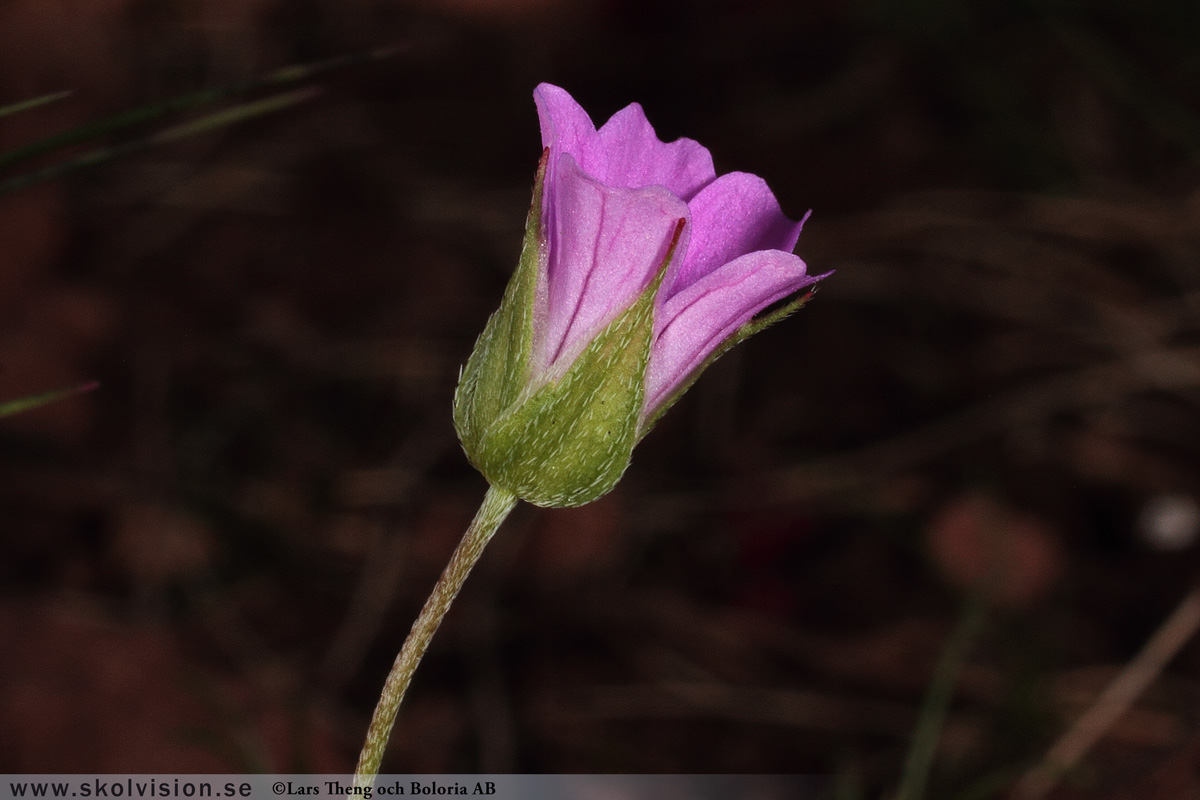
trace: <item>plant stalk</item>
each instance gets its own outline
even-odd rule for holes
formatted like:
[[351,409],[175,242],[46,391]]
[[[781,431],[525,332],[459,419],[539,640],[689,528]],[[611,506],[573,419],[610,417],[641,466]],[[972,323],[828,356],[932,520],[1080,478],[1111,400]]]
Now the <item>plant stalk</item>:
[[495,487],[490,487],[478,511],[453,554],[415,622],[399,653],[387,678],[373,715],[355,772],[355,786],[371,786],[376,776],[402,700],[414,673],[435,633],[488,542],[518,501],[516,496]]

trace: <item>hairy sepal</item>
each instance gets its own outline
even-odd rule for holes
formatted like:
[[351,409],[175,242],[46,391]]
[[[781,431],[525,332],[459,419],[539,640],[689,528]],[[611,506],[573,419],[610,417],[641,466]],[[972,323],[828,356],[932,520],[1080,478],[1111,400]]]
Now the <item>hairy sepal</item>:
[[652,340],[655,299],[683,228],[683,219],[676,228],[669,251],[655,278],[630,307],[615,318],[583,351],[560,378],[533,389],[498,419],[485,433],[476,464],[491,484],[543,507],[572,507],[591,502],[612,490],[628,466],[637,438],[645,388],[644,384]]
[[540,235],[544,184],[549,151],[545,150],[539,164],[523,245],[517,268],[509,282],[499,308],[491,315],[460,376],[454,399],[454,424],[468,458],[478,467],[476,455],[481,446],[483,434],[519,397],[527,384],[534,333],[534,311],[539,276],[545,256]]

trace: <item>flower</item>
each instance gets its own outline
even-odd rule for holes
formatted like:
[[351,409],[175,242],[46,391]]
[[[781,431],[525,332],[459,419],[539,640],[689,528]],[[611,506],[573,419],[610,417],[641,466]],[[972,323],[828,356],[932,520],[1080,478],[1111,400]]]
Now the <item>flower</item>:
[[786,218],[763,179],[740,171],[717,176],[708,150],[692,139],[660,142],[639,104],[628,105],[597,130],[586,112],[562,88],[543,83],[534,91],[544,147],[520,262],[499,309],[490,320],[462,374],[455,401],[455,423],[468,456],[491,483],[539,505],[580,505],[611,490],[627,466],[634,446],[716,356],[802,305],[808,295],[761,319],[758,313],[821,279],[808,275],[804,262],[792,253],[803,224]]

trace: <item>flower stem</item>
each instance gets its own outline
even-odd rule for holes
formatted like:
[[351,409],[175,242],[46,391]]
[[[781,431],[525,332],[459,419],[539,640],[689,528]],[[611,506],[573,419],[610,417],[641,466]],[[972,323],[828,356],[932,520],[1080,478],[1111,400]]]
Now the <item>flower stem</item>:
[[399,653],[388,676],[373,715],[355,773],[355,786],[370,786],[374,782],[403,697],[415,671],[433,636],[488,542],[517,502],[516,496],[495,487],[490,487],[479,509],[421,611]]

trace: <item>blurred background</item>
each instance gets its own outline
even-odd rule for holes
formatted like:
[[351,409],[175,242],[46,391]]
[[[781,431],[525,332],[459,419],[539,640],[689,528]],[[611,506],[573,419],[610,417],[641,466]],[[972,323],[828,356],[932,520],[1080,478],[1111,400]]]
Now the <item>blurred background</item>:
[[[543,79],[566,87],[598,121],[638,100],[664,140],[688,135],[711,148],[718,168],[764,175],[793,219],[814,209],[797,249],[815,271],[837,270],[805,310],[725,356],[637,449],[631,470],[610,497],[574,511],[519,508],[490,546],[415,678],[383,769],[396,772],[803,772],[835,775],[838,797],[871,797],[896,784],[939,655],[982,582],[991,586],[935,755],[932,797],[1000,797],[1095,700],[1190,591],[1200,557],[1200,9],[1183,0],[1028,0],[1006,4],[879,0],[639,2],[635,0],[6,0],[0,3],[0,106],[67,89],[72,96],[0,119],[0,151],[204,89],[245,89],[0,171],[0,400],[98,380],[101,388],[0,422],[0,772],[349,771],[392,657],[486,489],[460,453],[449,415],[455,378],[515,264],[541,141],[531,91]],[[1200,644],[1187,643],[1053,796],[1178,798],[1200,793]],[[159,133],[224,108],[300,90],[271,112],[182,139]],[[98,149],[118,147],[92,167],[24,187],[21,177]],[[282,86],[260,82],[283,68],[346,57]]]

